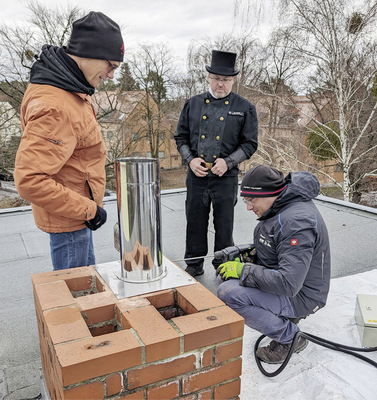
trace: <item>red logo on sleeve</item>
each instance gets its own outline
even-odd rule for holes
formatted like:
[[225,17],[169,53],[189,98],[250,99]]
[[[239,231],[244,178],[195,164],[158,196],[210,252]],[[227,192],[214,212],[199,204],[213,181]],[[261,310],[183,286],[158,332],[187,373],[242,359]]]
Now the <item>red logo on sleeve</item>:
[[291,246],[297,246],[298,244],[298,240],[296,239],[291,239]]

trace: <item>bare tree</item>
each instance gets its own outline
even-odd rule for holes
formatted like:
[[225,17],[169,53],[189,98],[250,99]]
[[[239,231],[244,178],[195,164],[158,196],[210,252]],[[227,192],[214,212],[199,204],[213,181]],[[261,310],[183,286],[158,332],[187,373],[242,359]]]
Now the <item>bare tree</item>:
[[32,64],[35,61],[34,56],[38,54],[43,44],[51,44],[59,46],[67,45],[69,39],[73,21],[83,15],[83,11],[76,7],[68,7],[65,9],[61,7],[50,8],[38,1],[30,1],[27,5],[30,12],[30,19],[25,26],[15,26],[12,24],[4,24],[0,26],[0,92],[5,93],[15,105],[20,105],[25,90],[27,86]]
[[14,107],[7,101],[3,101],[0,95],[0,168],[3,168],[7,170],[12,170],[14,163],[14,159],[19,143],[21,135],[21,131],[18,114]]
[[256,86],[261,94],[262,100],[264,104],[264,108],[268,110],[267,133],[269,137],[274,136],[281,120],[285,118],[287,120],[292,119],[297,112],[292,110],[296,93],[291,84],[299,72],[303,65],[304,61],[296,51],[290,47],[289,37],[281,30],[277,30],[271,35],[270,39],[264,47],[264,67],[261,76],[262,81]]
[[[295,40],[297,47],[316,67],[313,79],[317,89],[331,94],[326,108],[330,109],[329,118],[325,121],[317,116],[312,120],[325,144],[333,150],[334,158],[341,168],[343,173],[342,189],[345,200],[350,200],[363,178],[377,171],[377,162],[364,162],[371,154],[376,155],[377,143],[375,132],[377,120],[377,104],[370,91],[377,69],[376,54],[377,42],[373,35],[377,13],[377,4],[366,1],[357,9],[344,0],[311,0],[310,2],[292,1],[295,19],[295,33],[300,33],[306,40]],[[338,146],[334,145],[333,137],[337,138]],[[368,147],[364,146],[368,142]]]
[[[375,133],[377,122],[377,103],[371,92],[377,69],[377,42],[375,34],[375,27],[377,12],[377,3],[373,1],[350,2],[346,0],[282,0],[273,2],[281,5],[281,20],[285,25],[284,33],[289,39],[289,47],[307,60],[300,74],[301,86],[310,96],[315,114],[311,113],[310,129],[321,137],[321,146],[331,148],[331,162],[338,164],[343,174],[343,182],[337,182],[331,175],[327,175],[337,185],[341,187],[344,199],[348,201],[352,199],[359,186],[366,177],[377,172],[376,156],[377,144]],[[238,7],[244,2],[238,1]]]
[[187,75],[191,78],[187,80],[192,84],[189,93],[186,97],[190,97],[208,90],[208,74],[205,68],[206,65],[210,65],[211,61],[212,50],[235,52],[237,55],[237,68],[240,72],[234,89],[237,93],[247,96],[248,87],[253,86],[260,81],[260,76],[263,69],[264,56],[262,50],[262,46],[260,41],[252,36],[250,32],[246,32],[240,36],[234,35],[225,35],[219,36],[213,39],[208,38],[204,38],[200,41],[194,41],[190,44],[187,61],[188,70]]
[[21,130],[18,113],[24,93],[29,82],[29,78],[32,65],[35,60],[34,56],[38,54],[43,44],[52,44],[60,46],[67,44],[71,30],[72,22],[81,16],[82,12],[76,7],[64,9],[60,8],[51,9],[37,1],[30,1],[27,5],[30,15],[30,20],[23,25],[5,24],[0,25],[0,95],[4,96],[7,106],[0,107],[0,148],[0,167],[12,168],[21,135]]
[[172,93],[173,87],[173,77],[175,73],[175,59],[166,44],[160,43],[152,44],[141,44],[137,50],[131,56],[128,61],[132,73],[141,90],[145,91],[144,106],[144,113],[147,123],[145,127],[145,132],[141,136],[146,137],[149,142],[150,151],[152,158],[159,158],[160,147],[165,139],[163,126],[164,108],[165,103]]

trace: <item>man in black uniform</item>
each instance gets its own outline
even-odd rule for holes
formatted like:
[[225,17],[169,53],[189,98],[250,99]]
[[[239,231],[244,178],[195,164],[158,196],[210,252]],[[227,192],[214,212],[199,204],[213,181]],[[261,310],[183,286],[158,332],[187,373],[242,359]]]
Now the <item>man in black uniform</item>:
[[[180,116],[175,137],[176,143],[184,163],[189,165],[186,181],[187,190],[186,209],[187,226],[186,231],[186,248],[185,255],[187,266],[186,271],[193,276],[204,274],[202,257],[208,253],[207,233],[210,209],[212,203],[215,234],[215,240],[214,251],[233,245],[233,234],[234,208],[237,198],[239,163],[250,158],[257,149],[258,143],[258,136],[257,117],[255,107],[248,101],[232,91],[232,87],[239,71],[235,69],[236,53],[213,50],[212,55],[211,66],[206,66],[210,83],[210,87],[208,92],[195,96],[186,101]],[[216,269],[219,265],[213,260],[213,264]]]

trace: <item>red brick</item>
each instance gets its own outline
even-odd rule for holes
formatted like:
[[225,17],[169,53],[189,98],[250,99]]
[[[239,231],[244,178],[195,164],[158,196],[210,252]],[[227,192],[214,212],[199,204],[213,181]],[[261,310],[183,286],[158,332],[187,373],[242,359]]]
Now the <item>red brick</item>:
[[115,331],[115,329],[114,325],[110,324],[109,325],[105,325],[100,327],[90,327],[89,329],[91,333],[92,336],[99,336],[111,333]]
[[87,337],[88,338],[92,336],[78,308],[74,306],[67,307],[43,311],[43,313],[48,332],[53,344],[61,343]]
[[125,312],[139,308],[149,306],[150,302],[145,298],[141,297],[137,296],[139,297],[126,298],[122,299],[117,302],[117,308],[118,306],[120,312]]
[[110,290],[109,288],[102,277],[100,276],[96,270],[97,269],[92,269],[95,271],[95,275],[94,280],[95,278],[95,284],[98,290],[98,292],[107,291],[105,290]]
[[124,390],[124,384],[123,377],[122,375],[118,373],[119,374],[114,374],[107,377],[106,380],[106,395],[109,396],[115,395],[119,393],[123,390]]
[[74,342],[66,343],[55,346],[61,378],[64,386],[73,384],[100,376],[109,374],[136,366],[141,364],[141,346],[131,331],[120,331],[109,334],[88,339],[79,340]]
[[217,400],[232,399],[239,395],[240,393],[241,385],[241,381],[242,380],[238,379],[237,380],[230,382],[224,384],[219,386],[215,387],[214,392],[214,400]]
[[123,396],[118,397],[115,399],[130,400],[145,400],[144,393],[144,391],[140,391],[132,394],[128,394]]
[[[96,275],[96,272],[93,267],[81,267],[77,268],[66,269],[35,274],[31,275],[33,285],[61,280],[70,281],[75,291],[84,290],[90,288],[92,284],[93,275]],[[76,281],[76,283],[72,282]]]
[[36,302],[41,311],[53,308],[69,306],[70,305],[75,305],[75,300],[72,295],[64,281],[60,280],[61,281],[56,281],[42,284],[38,284],[34,287]]
[[117,321],[123,329],[130,329],[131,327],[129,323],[122,315],[122,313],[127,312],[131,310],[143,307],[146,307],[150,305],[149,301],[145,298],[133,297],[135,298],[125,298],[118,301],[116,305],[116,315]]
[[172,361],[158,363],[134,369],[128,371],[127,376],[128,385],[129,389],[132,389],[167,379],[195,370],[196,366],[196,357],[193,355],[176,359]]
[[184,336],[184,348],[185,352],[199,348],[212,345],[221,342],[234,339],[243,336],[244,320],[241,316],[227,306],[224,306],[213,309],[189,315],[182,316],[172,319]]
[[202,367],[207,367],[211,365],[212,365],[213,361],[213,350],[212,348],[204,351],[202,355]]
[[179,335],[174,329],[160,314],[153,306],[148,306],[122,313],[122,327],[131,326],[137,333],[145,346],[146,362],[151,362],[180,354],[180,339]]
[[94,276],[92,275],[85,275],[79,278],[74,277],[67,277],[65,280],[66,283],[71,292],[81,292],[85,291],[89,294],[98,292],[98,289],[96,285],[96,280]]
[[187,394],[201,390],[221,383],[225,380],[229,380],[238,378],[241,374],[242,364],[242,359],[237,359],[237,360],[215,367],[205,371],[200,371],[200,372],[184,378],[182,380],[182,387],[183,394]]
[[88,325],[115,319],[115,306],[117,299],[113,292],[106,291],[104,292],[98,293],[90,295],[78,297],[76,301],[79,306]]
[[212,400],[212,390],[208,390],[200,392],[198,394],[198,400]]
[[[241,361],[243,326],[243,319],[199,283],[176,289],[170,289],[122,300],[117,299],[93,267],[84,267],[71,270],[55,271],[33,278],[42,364],[51,398],[101,399],[111,397],[127,400],[145,400],[173,398],[183,400],[204,400],[226,396],[238,396],[240,388]],[[189,315],[177,317],[168,322],[161,316],[157,309],[179,306]],[[115,322],[127,329],[114,332]],[[185,352],[200,349],[193,354],[181,354],[183,346]],[[82,336],[83,332],[88,335],[88,330],[97,337]],[[94,293],[83,297],[86,292]],[[184,394],[178,391],[184,387]],[[76,300],[70,292],[75,292]],[[57,302],[56,291],[59,298]]]
[[172,289],[167,289],[169,290],[164,290],[157,292],[149,293],[139,296],[140,298],[145,297],[150,303],[152,305],[156,308],[161,308],[171,306],[175,304],[174,294],[174,290]]
[[64,390],[64,400],[91,400],[104,399],[104,393],[103,382],[96,381],[87,384],[76,387],[70,389]]
[[238,341],[228,344],[222,345],[217,346],[215,350],[215,362],[218,363],[238,357],[242,355],[242,340],[238,340]]
[[147,390],[147,399],[160,400],[164,400],[178,398],[179,396],[179,381],[175,381],[173,382],[169,382],[162,385],[151,388]]
[[178,304],[186,314],[190,314],[216,307],[224,306],[224,304],[221,300],[202,285],[199,283],[192,285],[184,286],[176,288],[177,294],[177,302]]

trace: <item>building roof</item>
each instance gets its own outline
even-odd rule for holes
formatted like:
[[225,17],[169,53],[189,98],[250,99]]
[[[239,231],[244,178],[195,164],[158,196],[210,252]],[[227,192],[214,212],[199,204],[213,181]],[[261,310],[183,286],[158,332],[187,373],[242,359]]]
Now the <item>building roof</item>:
[[[0,262],[2,285],[0,293],[0,313],[2,322],[2,343],[0,347],[0,393],[10,400],[36,396],[40,392],[39,383],[40,353],[30,274],[51,271],[48,234],[37,230],[29,206],[15,209],[0,210],[0,237],[2,248]],[[327,224],[331,241],[333,282],[330,293],[335,289],[332,306],[303,321],[304,331],[317,330],[320,336],[332,335],[340,332],[336,325],[341,322],[351,330],[349,346],[360,346],[359,338],[352,312],[355,302],[355,292],[367,291],[376,292],[377,259],[374,251],[377,240],[377,210],[320,196],[315,201]],[[310,387],[310,398],[325,399],[330,398],[355,399],[372,398],[367,395],[377,391],[374,367],[365,368],[361,361],[354,361],[352,356],[339,356],[328,350],[317,350],[315,344],[295,357],[278,379],[264,378],[256,368],[252,353],[252,346],[259,334],[249,329],[245,329],[241,400],[249,400],[252,392],[257,397],[277,398],[272,393],[277,393],[289,378],[291,387],[302,397],[286,396],[291,399],[303,399]],[[185,189],[162,191],[162,243],[164,255],[177,264],[183,266],[185,235]],[[94,240],[97,265],[120,259],[113,243],[113,227],[117,219],[117,205],[115,196],[111,196],[104,201],[108,216],[108,222],[94,233]],[[253,230],[257,222],[253,213],[247,212],[243,202],[239,200],[235,209],[235,221],[234,240],[236,244],[251,242]],[[205,263],[205,274],[198,277],[199,281],[215,294],[217,285],[213,268],[209,257]],[[209,234],[209,250],[213,248],[214,229],[210,223]],[[345,383],[343,375],[352,370],[352,383]],[[337,284],[336,278],[347,278],[347,284]],[[362,277],[364,271],[370,271],[367,279]],[[338,319],[332,318],[335,312]],[[318,392],[320,397],[313,397]],[[347,306],[342,307],[347,300]],[[370,385],[366,383],[369,377]]]

